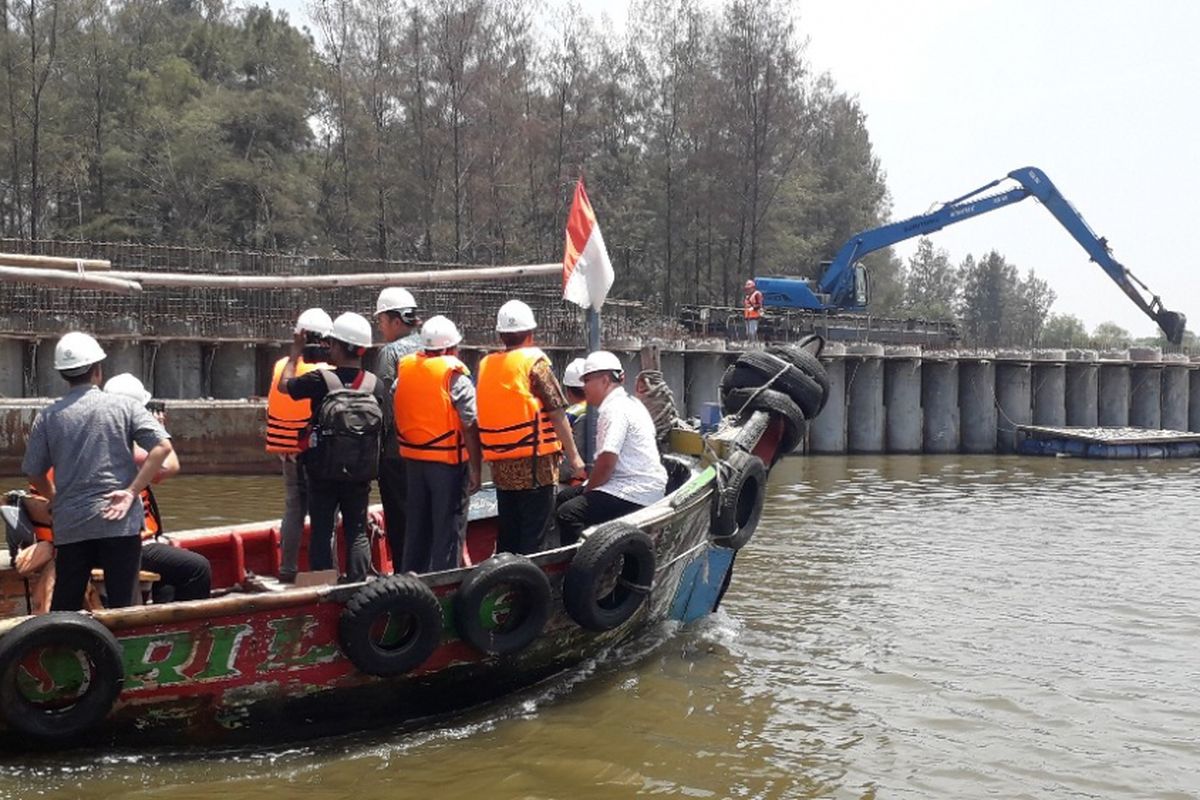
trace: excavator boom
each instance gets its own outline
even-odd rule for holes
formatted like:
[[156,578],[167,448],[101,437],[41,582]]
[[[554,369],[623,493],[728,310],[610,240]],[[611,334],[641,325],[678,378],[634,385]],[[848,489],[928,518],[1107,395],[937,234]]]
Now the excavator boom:
[[1157,323],[1170,343],[1181,344],[1187,320],[1183,314],[1165,309],[1160,298],[1149,291],[1148,287],[1112,256],[1106,238],[1098,236],[1043,172],[1035,167],[1025,167],[1008,173],[1007,177],[1017,182],[1019,186],[985,195],[1003,181],[997,180],[944,204],[934,211],[855,234],[842,247],[817,284],[817,291],[828,298],[828,308],[863,310],[862,294],[855,263],[867,254],[914,237],[926,235],[948,226],[1021,201],[1030,196],[1036,197],[1106,273],[1143,312]]

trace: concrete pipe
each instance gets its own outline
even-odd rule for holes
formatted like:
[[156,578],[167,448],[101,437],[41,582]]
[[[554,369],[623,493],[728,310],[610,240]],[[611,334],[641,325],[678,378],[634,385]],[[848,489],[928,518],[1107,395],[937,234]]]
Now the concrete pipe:
[[830,385],[829,395],[822,411],[809,425],[809,435],[810,451],[814,453],[837,454],[845,453],[847,449],[847,431],[846,366],[844,358],[845,346],[840,343],[827,343],[824,348],[821,360],[826,369]]
[[1066,425],[1066,369],[1063,363],[1066,357],[1064,351],[1043,351],[1038,354],[1038,359],[1033,364],[1032,372],[1033,388],[1033,423],[1037,425],[1059,427]]
[[1017,444],[1018,426],[1032,423],[1032,369],[1028,353],[1007,353],[1000,356],[1007,360],[996,363],[995,386],[997,406],[996,450],[1001,453],[1015,453]]
[[848,453],[882,453],[885,447],[884,378],[883,346],[874,344],[856,344],[847,347],[846,375],[846,389],[848,401],[847,434]]
[[257,372],[256,351],[253,345],[237,343],[219,345],[212,354],[210,377],[212,396],[217,399],[242,399],[256,395]]
[[1105,427],[1127,427],[1129,423],[1130,397],[1130,372],[1128,364],[1128,351],[1103,353],[1099,372],[1098,393],[1098,425]]
[[996,451],[997,415],[995,396],[995,364],[989,359],[962,359],[959,363],[959,402],[961,418],[961,450],[966,453],[992,453]]
[[1189,377],[1190,371],[1186,356],[1164,356],[1165,365],[1162,374],[1161,409],[1161,427],[1166,430],[1187,431],[1189,419]]
[[169,341],[159,345],[153,357],[154,365],[154,388],[148,387],[156,397],[167,399],[193,399],[201,397],[203,390],[203,360],[201,343],[185,341]]
[[960,426],[958,361],[948,358],[944,360],[926,360],[922,366],[921,402],[923,414],[923,450],[927,453],[957,453],[960,446]]
[[886,451],[890,453],[921,453],[923,444],[923,419],[921,407],[921,395],[922,363],[918,347],[891,348],[888,352],[890,358],[885,363],[884,399],[886,426]]
[[1130,397],[1129,424],[1134,427],[1156,430],[1162,427],[1161,414],[1162,402],[1161,387],[1162,379],[1161,352],[1156,348],[1131,348],[1130,357],[1135,363],[1130,370]]
[[1098,404],[1099,368],[1096,362],[1097,355],[1095,351],[1085,350],[1073,350],[1067,352],[1068,363],[1066,367],[1066,426],[1095,428],[1098,424]]

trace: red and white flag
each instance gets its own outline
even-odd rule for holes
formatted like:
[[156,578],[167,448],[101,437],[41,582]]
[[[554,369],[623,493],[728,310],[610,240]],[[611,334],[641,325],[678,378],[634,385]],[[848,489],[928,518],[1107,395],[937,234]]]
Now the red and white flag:
[[600,309],[614,281],[614,272],[592,207],[586,193],[582,178],[577,184],[567,221],[565,251],[563,263],[563,298],[585,308]]

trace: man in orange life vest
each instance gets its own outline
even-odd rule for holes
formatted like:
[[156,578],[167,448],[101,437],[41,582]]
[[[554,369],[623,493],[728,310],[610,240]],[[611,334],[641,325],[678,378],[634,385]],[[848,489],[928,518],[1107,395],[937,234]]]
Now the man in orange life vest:
[[[306,399],[295,400],[279,389],[280,378],[288,361],[286,356],[276,361],[267,401],[266,451],[280,456],[285,489],[284,512],[280,525],[281,553],[280,580],[286,583],[294,582],[298,569],[298,557],[308,504],[307,476],[301,458],[300,434],[312,417],[312,403]],[[327,368],[328,347],[326,338],[332,328],[332,319],[321,308],[309,308],[298,317],[294,332],[305,337],[302,352],[295,368],[296,377],[320,368]]]
[[395,425],[400,455],[405,461],[408,503],[403,561],[395,570],[421,573],[458,568],[466,529],[470,495],[479,490],[481,482],[481,457],[476,411],[476,393],[467,367],[457,357],[457,347],[462,337],[453,322],[440,314],[427,320],[421,328],[422,351],[402,357],[395,378]]
[[547,356],[532,344],[536,321],[529,306],[518,300],[509,300],[498,311],[496,329],[506,350],[485,356],[480,363],[477,389],[479,428],[483,457],[489,463],[497,493],[499,535],[497,549],[502,552],[531,553],[545,548],[547,527],[552,520],[561,451],[565,451],[569,474],[580,479],[586,477],[584,465],[576,447],[565,411],[567,403]]
[[758,322],[762,315],[763,301],[762,292],[756,289],[756,285],[753,279],[748,279],[744,286],[744,315],[746,327],[747,340],[751,342],[757,342]]

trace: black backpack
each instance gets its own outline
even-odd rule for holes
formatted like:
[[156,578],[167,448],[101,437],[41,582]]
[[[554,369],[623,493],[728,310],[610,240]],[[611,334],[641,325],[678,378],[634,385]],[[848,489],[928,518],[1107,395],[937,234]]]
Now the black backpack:
[[328,388],[328,393],[322,401],[317,414],[314,449],[309,449],[305,464],[311,475],[322,480],[349,482],[367,482],[377,477],[383,415],[374,393],[376,376],[364,370],[350,386],[345,386],[332,370],[319,370]]

